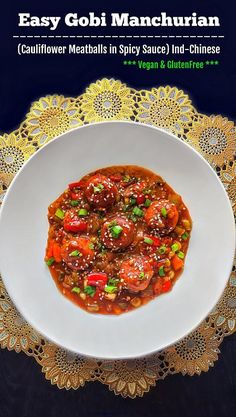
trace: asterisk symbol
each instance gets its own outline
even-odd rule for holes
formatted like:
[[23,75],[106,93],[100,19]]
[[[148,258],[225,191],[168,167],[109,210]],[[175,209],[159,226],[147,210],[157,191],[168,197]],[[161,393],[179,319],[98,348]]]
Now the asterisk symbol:
[[214,61],[210,61],[210,64],[213,65],[214,65]]
[[219,63],[219,61],[215,61],[215,65],[218,65]]
[[209,61],[204,62],[207,64],[205,65],[209,65]]
[[128,65],[131,65],[131,61],[128,61]]
[[133,65],[136,65],[136,61],[133,61]]

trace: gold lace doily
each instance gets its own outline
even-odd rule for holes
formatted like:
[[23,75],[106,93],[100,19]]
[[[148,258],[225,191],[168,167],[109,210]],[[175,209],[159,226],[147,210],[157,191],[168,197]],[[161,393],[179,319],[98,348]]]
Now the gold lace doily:
[[[53,95],[44,97],[33,103],[25,119],[17,130],[9,134],[1,134],[0,139],[0,203],[14,176],[29,157],[52,138],[75,127],[94,122],[112,120],[131,120],[153,125],[166,129],[174,133],[179,139],[187,142],[199,151],[213,167],[221,180],[229,196],[235,215],[236,213],[236,128],[233,122],[222,116],[208,116],[198,113],[187,94],[175,87],[160,87],[149,90],[134,90],[118,80],[103,79],[91,84],[81,96],[74,98]],[[236,261],[222,298],[212,312],[200,326],[186,338],[163,351],[142,359],[123,361],[102,361],[88,359],[67,351],[47,341],[22,318],[14,306],[0,278],[0,347],[18,352],[22,351],[36,360],[41,367],[46,379],[59,388],[78,389],[89,381],[100,381],[116,394],[132,398],[143,395],[156,385],[157,381],[175,373],[192,375],[207,371],[218,358],[220,345],[224,337],[232,335],[236,330]]]

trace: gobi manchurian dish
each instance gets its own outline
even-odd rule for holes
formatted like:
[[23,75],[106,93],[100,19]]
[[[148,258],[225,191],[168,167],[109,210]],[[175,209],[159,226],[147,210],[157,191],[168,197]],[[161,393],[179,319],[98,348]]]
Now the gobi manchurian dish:
[[88,312],[104,314],[120,314],[142,306],[154,298],[171,290],[177,278],[183,269],[189,241],[192,224],[189,212],[182,199],[160,176],[146,169],[135,166],[115,166],[97,170],[85,176],[77,182],[69,184],[65,192],[50,205],[48,210],[49,230],[45,261],[58,288],[67,297]]

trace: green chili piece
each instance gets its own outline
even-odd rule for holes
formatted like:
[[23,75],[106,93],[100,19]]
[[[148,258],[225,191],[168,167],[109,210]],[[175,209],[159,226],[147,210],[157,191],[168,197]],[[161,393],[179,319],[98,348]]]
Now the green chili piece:
[[55,213],[55,216],[62,220],[63,220],[65,215],[64,211],[60,208],[58,208]]

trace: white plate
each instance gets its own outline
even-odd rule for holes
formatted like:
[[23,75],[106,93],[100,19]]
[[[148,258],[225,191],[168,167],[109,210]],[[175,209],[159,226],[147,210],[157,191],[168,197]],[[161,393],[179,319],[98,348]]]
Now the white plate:
[[[99,358],[131,358],[149,354],[175,342],[193,330],[207,315],[216,303],[223,291],[231,270],[234,251],[234,224],[232,211],[226,192],[214,172],[201,156],[190,147],[168,133],[152,127],[126,122],[109,122],[86,126],[71,131],[52,141],[33,156],[24,166],[11,184],[3,203],[0,220],[0,250],[1,272],[7,289],[16,306],[28,322],[41,333],[54,342],[72,351]],[[103,166],[130,164],[143,166],[161,175],[181,196],[189,209],[193,222],[193,228],[184,271],[171,292],[161,296],[135,311],[116,316],[93,315],[84,311],[62,296],[56,287],[44,262],[44,256],[48,230],[47,213],[48,205],[62,193],[69,183],[77,180],[87,173]]]

